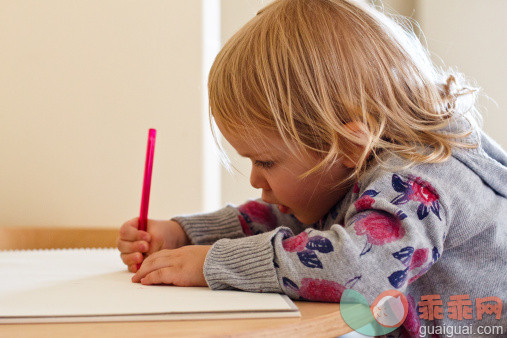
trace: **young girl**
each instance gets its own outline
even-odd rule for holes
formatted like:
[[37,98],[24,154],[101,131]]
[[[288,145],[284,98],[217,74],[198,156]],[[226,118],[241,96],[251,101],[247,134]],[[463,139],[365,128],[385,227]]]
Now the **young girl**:
[[[262,200],[250,201],[238,207],[228,206],[214,213],[175,217],[168,221],[149,220],[147,232],[137,231],[137,218],[121,226],[118,244],[124,262],[134,274],[132,281],[147,284],[164,284],[283,293],[296,300],[339,302],[343,289],[356,289],[371,303],[383,290],[396,289],[406,294],[410,307],[403,329],[416,336],[421,325],[505,325],[505,311],[494,307],[506,299],[507,154],[478,128],[473,113],[474,90],[462,85],[458,76],[439,71],[432,65],[426,52],[414,36],[377,11],[346,0],[278,0],[267,6],[230,39],[218,55],[209,75],[209,92],[211,115],[223,135],[239,154],[252,159],[251,185],[262,190]],[[429,309],[422,306],[428,294],[439,298]],[[143,253],[147,256],[138,272],[135,266],[143,260]]]

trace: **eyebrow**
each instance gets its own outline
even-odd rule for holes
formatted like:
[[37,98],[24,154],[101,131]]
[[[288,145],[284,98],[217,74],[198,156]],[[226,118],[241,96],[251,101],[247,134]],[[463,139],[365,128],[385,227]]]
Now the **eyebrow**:
[[267,153],[266,152],[253,154],[247,153],[242,154],[238,152],[239,155],[246,158],[251,158],[265,156]]

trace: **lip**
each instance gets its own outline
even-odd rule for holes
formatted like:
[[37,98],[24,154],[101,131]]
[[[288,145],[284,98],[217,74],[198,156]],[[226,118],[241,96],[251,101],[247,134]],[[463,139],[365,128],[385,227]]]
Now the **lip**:
[[288,207],[284,205],[280,204],[277,205],[277,206],[280,212],[282,212],[284,214],[288,214],[292,213],[292,210]]
[[262,198],[263,203],[264,202],[272,205],[279,209],[281,208],[279,207],[285,208],[287,211],[287,213],[292,213],[292,209],[291,208],[281,203],[273,201],[267,200],[269,199]]

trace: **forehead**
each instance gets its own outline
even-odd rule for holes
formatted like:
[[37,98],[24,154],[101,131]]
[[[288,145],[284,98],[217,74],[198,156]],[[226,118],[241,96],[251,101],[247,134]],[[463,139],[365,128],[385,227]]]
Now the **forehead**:
[[222,135],[241,156],[250,158],[265,155],[275,154],[281,152],[288,152],[289,150],[280,136],[273,132],[262,131],[248,132],[234,132],[223,130],[221,130]]

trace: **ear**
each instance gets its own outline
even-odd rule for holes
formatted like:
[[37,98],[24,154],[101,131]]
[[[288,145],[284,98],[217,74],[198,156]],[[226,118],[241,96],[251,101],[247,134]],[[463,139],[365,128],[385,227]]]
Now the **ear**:
[[344,166],[350,169],[352,169],[356,167],[356,162],[348,158],[344,158],[342,162]]
[[343,159],[343,165],[348,168],[352,169],[356,167],[358,162],[361,155],[364,151],[368,139],[366,126],[360,122],[349,122],[344,125],[348,130],[362,141],[359,143],[354,143],[350,142],[350,146],[345,151],[346,155]]

